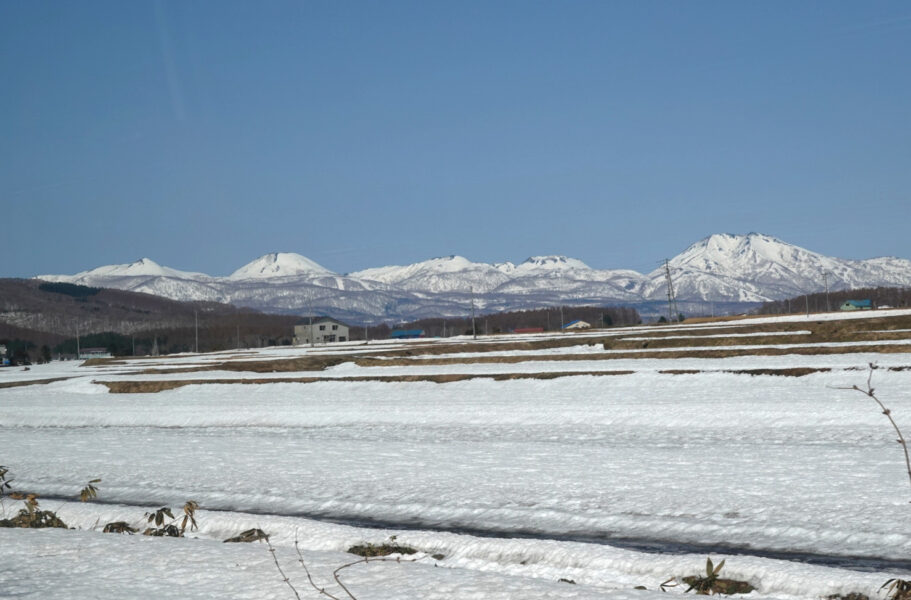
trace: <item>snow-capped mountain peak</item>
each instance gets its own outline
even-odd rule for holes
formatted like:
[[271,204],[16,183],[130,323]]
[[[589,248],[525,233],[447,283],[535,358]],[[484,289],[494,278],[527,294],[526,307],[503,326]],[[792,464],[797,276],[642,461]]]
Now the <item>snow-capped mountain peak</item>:
[[456,254],[445,257],[440,257],[404,266],[392,266],[369,269],[350,274],[352,277],[370,280],[398,286],[411,291],[428,291],[436,293],[453,292],[486,292],[492,290],[507,280],[508,276],[493,266],[486,263],[476,263]]
[[546,256],[534,256],[530,257],[514,268],[518,272],[533,272],[579,270],[592,270],[589,266],[580,260],[560,255],[550,255]]
[[313,261],[299,254],[275,252],[264,255],[245,265],[231,274],[228,279],[232,280],[259,279],[282,277],[318,276],[333,275],[333,272]]
[[81,272],[71,276],[65,275],[41,275],[37,277],[47,281],[56,281],[71,282],[86,285],[93,285],[113,278],[162,277],[193,280],[211,279],[207,274],[183,271],[163,266],[148,258],[142,258],[130,263],[104,266]]
[[496,269],[508,275],[514,272],[516,268],[515,264],[509,261],[504,261],[506,262],[494,263],[492,266]]
[[[166,268],[146,258],[127,264],[102,267],[74,275],[38,276],[42,279],[145,292],[181,300],[206,300],[227,302],[278,312],[320,311],[357,318],[377,319],[388,318],[403,319],[467,314],[473,302],[485,310],[509,310],[557,304],[652,303],[666,299],[666,277],[664,265],[646,275],[631,270],[594,270],[582,261],[558,255],[534,256],[519,264],[474,262],[456,254],[407,265],[372,268],[340,277],[300,254],[272,253],[259,258],[224,278]],[[682,301],[758,302],[792,297],[809,292],[882,286],[911,286],[911,260],[889,257],[864,260],[848,260],[822,255],[758,232],[743,235],[715,234],[702,239],[668,261],[676,297]]]

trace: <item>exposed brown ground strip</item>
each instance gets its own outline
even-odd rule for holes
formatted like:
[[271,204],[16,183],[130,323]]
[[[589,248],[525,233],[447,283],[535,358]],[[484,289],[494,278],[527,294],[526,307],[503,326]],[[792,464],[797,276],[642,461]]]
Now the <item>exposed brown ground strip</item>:
[[93,382],[104,385],[113,393],[150,393],[182,387],[188,385],[211,384],[252,384],[285,383],[344,382],[418,382],[447,383],[477,379],[487,379],[497,381],[524,379],[553,379],[561,377],[588,375],[606,376],[627,375],[634,371],[607,371],[586,373],[574,372],[512,373],[490,374],[447,374],[425,375],[371,376],[359,376],[332,378],[308,377],[225,379],[171,380],[149,381],[107,381],[99,380]]
[[[482,374],[399,375],[395,376],[358,376],[334,378],[318,377],[288,377],[274,378],[170,380],[150,381],[108,381],[98,380],[93,383],[105,385],[111,393],[155,393],[190,385],[221,384],[313,383],[320,382],[428,382],[441,384],[476,379],[484,379],[496,381],[527,379],[547,380],[564,377],[587,376],[615,376],[632,374],[636,371],[624,370],[611,371],[559,372]],[[815,373],[830,372],[834,369],[827,367],[796,367],[794,368],[769,368],[721,370],[673,369],[662,370],[657,372],[667,375],[681,375],[705,373],[720,373],[756,376],[770,376],[801,377]],[[902,371],[911,369],[911,367],[884,367],[889,371]],[[844,369],[859,371],[860,367]]]
[[35,380],[30,380],[7,382],[0,383],[0,388],[8,388],[32,385],[42,385],[72,378],[70,377],[58,377],[54,378],[51,378]]

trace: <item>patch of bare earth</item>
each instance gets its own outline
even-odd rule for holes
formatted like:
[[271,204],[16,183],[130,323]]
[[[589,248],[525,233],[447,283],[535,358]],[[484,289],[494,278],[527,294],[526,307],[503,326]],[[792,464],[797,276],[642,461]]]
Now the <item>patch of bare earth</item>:
[[26,386],[31,385],[44,385],[58,381],[69,379],[71,377],[57,377],[55,378],[17,381],[0,383],[0,388],[9,388]]
[[97,380],[93,382],[107,387],[111,393],[154,393],[190,385],[217,384],[263,384],[286,383],[343,382],[384,382],[388,383],[405,382],[428,382],[441,384],[476,379],[485,379],[497,381],[524,379],[538,379],[542,380],[584,375],[605,376],[628,375],[634,371],[608,371],[587,373],[571,372],[476,374],[401,375],[393,376],[358,376],[329,378],[309,377],[222,379],[174,380],[142,381],[109,381]]

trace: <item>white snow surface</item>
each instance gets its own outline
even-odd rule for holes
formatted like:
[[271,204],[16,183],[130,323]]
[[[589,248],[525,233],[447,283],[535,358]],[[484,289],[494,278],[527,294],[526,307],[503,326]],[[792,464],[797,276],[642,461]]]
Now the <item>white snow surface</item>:
[[[753,582],[756,598],[815,599],[837,593],[862,592],[875,598],[884,580],[911,572],[911,534],[906,529],[910,495],[903,457],[887,420],[872,400],[848,387],[865,384],[867,362],[879,364],[872,383],[900,426],[911,426],[911,355],[855,352],[829,355],[744,356],[706,359],[609,359],[600,347],[585,345],[590,333],[548,335],[580,343],[538,353],[591,353],[591,359],[505,363],[360,367],[348,362],[324,371],[272,374],[210,371],[137,376],[137,367],[176,368],[217,363],[237,352],[155,358],[86,368],[75,361],[0,371],[0,383],[60,377],[55,383],[0,389],[0,443],[15,489],[34,491],[76,531],[0,530],[0,590],[24,598],[293,598],[263,544],[222,544],[218,541],[255,526],[270,532],[277,557],[304,598],[319,596],[307,584],[292,545],[297,538],[316,579],[336,592],[331,570],[353,559],[343,551],[356,542],[380,542],[392,535],[424,552],[417,563],[380,563],[346,569],[344,579],[360,598],[658,598],[660,581],[703,570],[706,555],[727,560],[723,575]],[[178,507],[190,498],[200,503],[198,539],[155,539],[98,533],[104,523],[121,519],[140,526],[145,512],[159,506]],[[295,377],[327,377],[318,383],[192,385],[155,394],[111,394],[95,380]],[[478,379],[442,384],[423,382],[332,381],[355,375],[477,374],[632,370],[632,374],[507,380]],[[429,345],[436,340],[241,351],[239,361]],[[736,333],[737,321],[716,325],[625,328],[615,334],[662,331],[670,335]],[[730,370],[793,367],[831,369],[801,377],[749,376]],[[101,477],[99,503],[70,502],[87,480]],[[827,556],[831,566],[816,566],[782,557]],[[664,552],[645,552],[623,540],[663,547]],[[696,374],[664,375],[666,369],[698,370]],[[503,335],[478,340],[497,344]],[[7,515],[17,507],[5,498]]]

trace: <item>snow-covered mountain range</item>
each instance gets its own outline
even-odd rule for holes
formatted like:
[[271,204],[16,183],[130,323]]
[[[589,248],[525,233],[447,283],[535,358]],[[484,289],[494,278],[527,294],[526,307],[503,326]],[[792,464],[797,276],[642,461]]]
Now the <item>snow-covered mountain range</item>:
[[[579,260],[562,256],[535,256],[521,263],[476,263],[460,256],[436,258],[410,265],[373,268],[343,275],[331,271],[303,256],[292,253],[268,253],[223,278],[164,267],[147,258],[129,264],[106,266],[72,275],[41,275],[39,279],[144,292],[179,300],[211,300],[280,313],[325,313],[360,321],[411,319],[436,316],[464,316],[474,298],[475,306],[486,311],[526,309],[558,304],[619,304],[645,307],[667,298],[665,267],[646,274],[620,269],[604,270],[592,268]],[[716,234],[699,241],[668,262],[677,299],[685,303],[755,303],[822,291],[827,282],[830,290],[883,286],[911,286],[911,260],[888,257],[856,261],[825,256],[760,233],[742,235]]]

